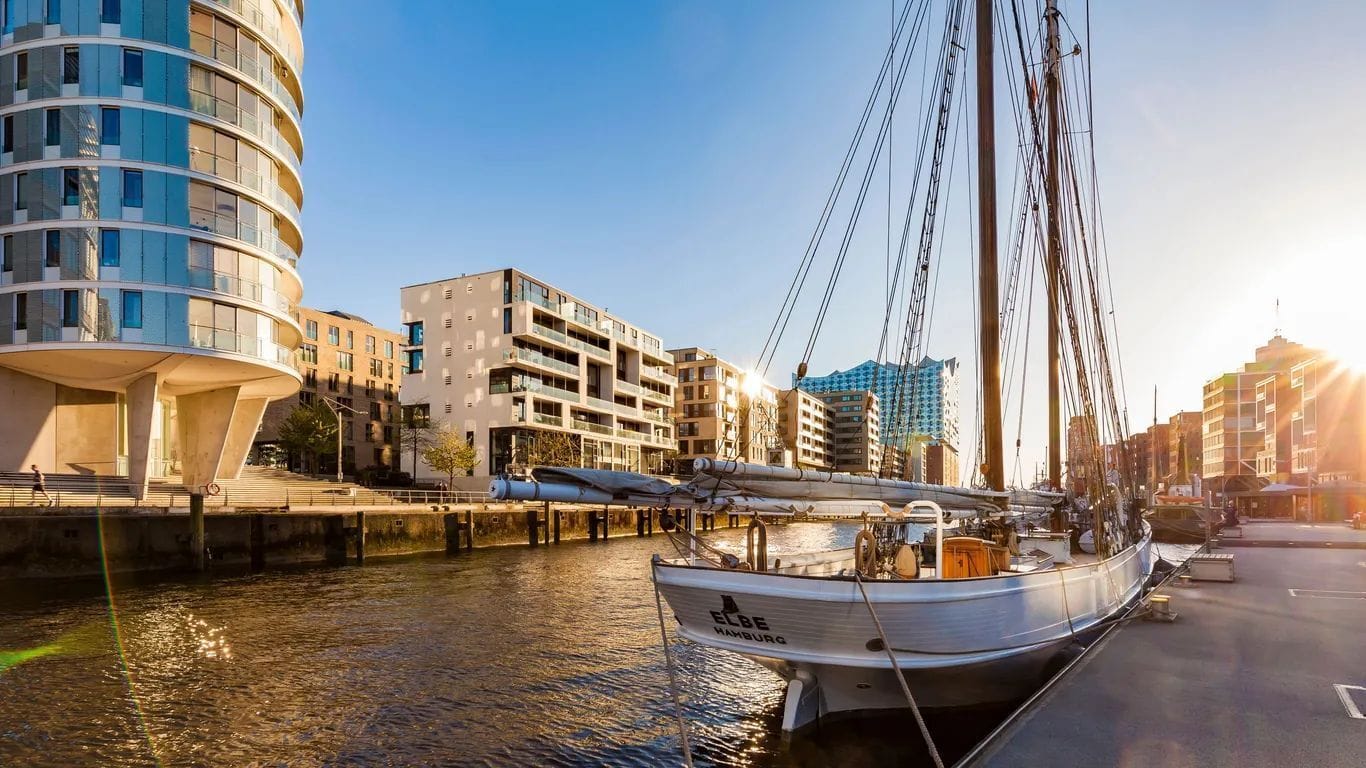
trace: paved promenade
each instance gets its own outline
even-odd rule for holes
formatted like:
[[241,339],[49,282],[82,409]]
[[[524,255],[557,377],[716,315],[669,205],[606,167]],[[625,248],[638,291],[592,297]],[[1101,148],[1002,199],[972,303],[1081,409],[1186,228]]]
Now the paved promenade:
[[1354,719],[1354,711],[1366,710],[1366,550],[1344,548],[1362,534],[1349,528],[1276,523],[1250,523],[1244,526],[1248,540],[1291,544],[1222,550],[1235,554],[1236,583],[1197,582],[1188,587],[1164,587],[1179,618],[1172,624],[1136,621],[1116,631],[966,764],[996,767],[1049,765],[1237,767],[1302,765],[1323,766],[1366,766],[1366,719]]

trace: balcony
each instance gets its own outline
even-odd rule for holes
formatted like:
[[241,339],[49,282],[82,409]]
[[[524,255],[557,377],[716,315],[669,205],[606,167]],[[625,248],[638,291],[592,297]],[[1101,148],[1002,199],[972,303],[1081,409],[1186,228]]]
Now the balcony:
[[607,361],[611,361],[611,355],[609,351],[568,336],[560,332],[533,322],[530,326],[531,333],[594,356]]
[[300,175],[301,160],[298,152],[293,145],[289,143],[277,129],[259,117],[243,110],[233,103],[204,92],[192,90],[188,93],[190,97],[190,106],[193,111],[224,121],[243,129],[259,138],[264,146],[272,149],[287,161],[296,175]]
[[614,431],[613,427],[579,419],[572,419],[571,426],[575,429],[606,435],[613,435]]
[[654,366],[641,366],[641,375],[655,381],[667,384],[673,386],[677,384],[678,380],[676,376],[666,373],[662,367]]
[[190,228],[230,237],[274,254],[285,261],[293,268],[297,269],[298,255],[294,248],[274,234],[237,220],[234,216],[219,215],[214,212],[192,207],[190,211]]
[[612,403],[612,409],[617,414],[631,418],[641,418],[641,410],[634,406],[625,405],[620,403]]
[[531,303],[549,310],[555,314],[559,314],[559,307],[548,298],[536,294],[523,291],[519,289],[514,295],[514,300]]
[[264,34],[270,44],[293,68],[296,75],[302,72],[302,63],[297,53],[287,47],[285,37],[277,25],[267,22],[267,17],[256,2],[252,0],[208,0],[212,3],[228,9],[247,22],[256,31]]
[[529,392],[539,395],[553,397],[574,403],[578,402],[580,397],[578,392],[557,388],[532,379],[513,379],[509,384],[496,383],[490,385],[489,394],[505,394],[511,392]]
[[641,387],[643,397],[648,400],[667,405],[672,405],[674,401],[673,396],[668,394],[658,392],[654,390]]
[[568,374],[575,377],[580,375],[579,366],[555,359],[530,349],[514,348],[503,351],[503,361],[509,363],[517,363],[534,365]]
[[561,427],[564,423],[564,419],[562,416],[533,412],[530,419],[531,423],[539,424],[543,425]]
[[646,409],[640,412],[642,417],[647,420],[656,423],[666,425],[670,424],[671,420],[668,416],[659,414],[651,410]]
[[586,403],[589,407],[608,412],[615,412],[618,404],[590,396],[586,398]]
[[636,384],[621,380],[616,380],[614,383],[614,388],[619,391],[628,394],[640,396],[644,394],[646,390],[642,387]]
[[276,76],[269,64],[274,62],[270,57],[265,60],[243,56],[236,48],[225,45],[210,36],[191,31],[191,50],[228,66],[244,75],[272,96],[289,111],[296,123],[301,123],[302,117],[294,95]]
[[196,267],[192,267],[188,269],[190,287],[202,288],[250,300],[284,313],[292,315],[297,306],[281,293],[258,282],[247,280],[236,276]]
[[233,331],[218,329],[207,326],[191,324],[189,328],[190,332],[190,345],[194,347],[241,354],[285,365],[293,365],[294,350],[282,346],[272,341],[252,335],[239,334]]

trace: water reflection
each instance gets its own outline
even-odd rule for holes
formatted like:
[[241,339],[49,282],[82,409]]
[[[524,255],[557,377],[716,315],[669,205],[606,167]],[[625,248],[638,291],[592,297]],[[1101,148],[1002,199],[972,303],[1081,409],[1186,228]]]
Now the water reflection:
[[[79,765],[143,766],[158,758],[165,765],[325,764],[596,765],[649,766],[678,763],[679,752],[648,574],[649,556],[673,550],[659,534],[652,539],[492,549],[455,556],[373,561],[363,568],[307,569],[195,581],[113,580],[127,671],[126,681],[103,589],[87,584],[0,587],[0,649],[15,649],[0,656],[0,765],[62,766]],[[926,764],[928,759],[907,713],[826,724],[785,744],[779,733],[783,688],[775,676],[734,654],[683,643],[676,646],[684,705],[699,766]],[[855,526],[795,525],[770,528],[769,555],[852,545]],[[950,758],[955,743],[983,733],[999,715],[984,715],[969,722],[931,722],[942,751]],[[743,550],[743,528],[707,534],[718,546]],[[146,736],[138,724],[138,708],[146,719]]]

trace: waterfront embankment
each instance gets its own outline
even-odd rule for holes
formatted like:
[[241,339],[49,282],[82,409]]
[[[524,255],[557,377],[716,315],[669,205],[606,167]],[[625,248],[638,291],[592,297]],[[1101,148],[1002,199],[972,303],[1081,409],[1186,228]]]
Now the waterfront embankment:
[[1000,767],[1043,765],[1195,765],[1208,766],[1357,765],[1362,763],[1362,712],[1366,710],[1366,665],[1362,657],[1361,628],[1366,625],[1366,536],[1341,524],[1249,523],[1217,553],[1233,555],[1234,583],[1173,581],[1160,590],[1177,616],[1173,623],[1135,621],[1116,628],[1066,673],[1025,706],[964,765]]
[[[479,503],[356,509],[329,507],[293,509],[287,512],[215,507],[203,516],[203,568],[233,570],[304,564],[346,564],[371,558],[431,552],[451,552],[485,546],[552,544],[566,540],[654,534],[657,526],[653,510],[608,509],[569,505]],[[115,573],[197,570],[196,537],[190,508],[13,508],[0,515],[0,579],[76,577]]]

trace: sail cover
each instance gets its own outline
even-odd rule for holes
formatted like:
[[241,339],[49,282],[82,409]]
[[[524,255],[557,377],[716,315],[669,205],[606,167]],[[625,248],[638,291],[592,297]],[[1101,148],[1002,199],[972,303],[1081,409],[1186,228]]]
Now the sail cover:
[[549,501],[611,505],[695,508],[701,511],[749,511],[767,514],[841,517],[878,516],[916,501],[931,501],[948,510],[999,512],[1013,506],[1045,507],[1061,499],[1061,495],[1034,491],[1001,492],[886,479],[841,473],[764,466],[703,458],[695,461],[693,479],[676,484],[656,477],[631,472],[578,468],[537,468],[531,481],[495,479],[489,488],[492,500]]

